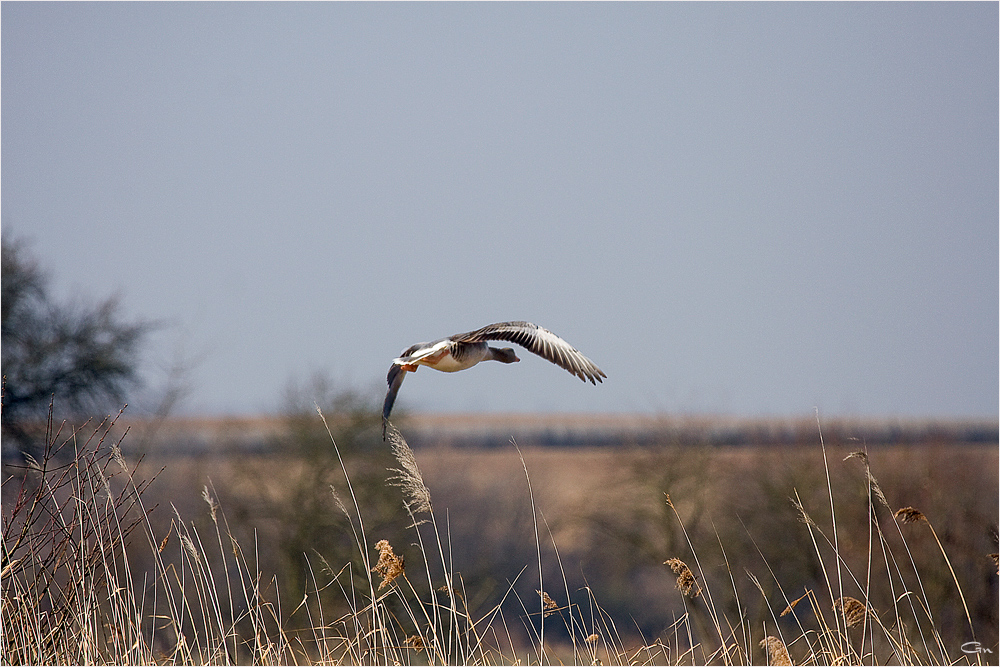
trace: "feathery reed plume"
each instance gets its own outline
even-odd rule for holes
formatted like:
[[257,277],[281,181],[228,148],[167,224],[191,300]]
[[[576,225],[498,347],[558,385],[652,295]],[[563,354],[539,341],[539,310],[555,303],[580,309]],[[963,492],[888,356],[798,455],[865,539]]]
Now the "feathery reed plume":
[[701,589],[688,565],[678,558],[671,558],[663,563],[670,567],[673,573],[677,575],[677,588],[685,595],[693,599],[698,597],[701,593]]
[[855,627],[863,623],[867,614],[877,617],[877,614],[863,603],[855,598],[849,596],[845,596],[834,601],[833,606],[834,611],[840,612],[844,617],[847,627]]
[[402,557],[395,554],[390,544],[387,540],[381,540],[374,546],[380,553],[379,559],[372,571],[381,576],[382,580],[379,586],[379,590],[391,583],[398,577],[404,573],[404,562]]
[[217,523],[217,518],[218,504],[210,493],[207,485],[203,485],[202,498],[209,505],[211,516],[213,523]]
[[903,524],[915,523],[921,521],[926,521],[926,517],[917,509],[907,506],[896,511],[895,516],[897,519],[901,519]]
[[547,592],[538,589],[537,593],[541,596],[543,604],[543,617],[547,617],[557,612],[559,608],[557,603],[551,598]]
[[760,646],[766,650],[768,655],[768,662],[770,665],[783,666],[790,666],[794,664],[791,660],[787,650],[784,644],[779,638],[772,636],[768,636],[760,642]]
[[195,545],[189,534],[178,532],[178,536],[184,549],[195,564],[201,566],[201,555],[198,549]]
[[814,528],[819,529],[818,525],[805,509],[801,502],[796,499],[792,499],[791,502],[799,514],[799,521]]
[[345,516],[350,517],[350,515],[345,505],[341,499],[335,487],[331,484],[329,487],[334,500],[337,507]]
[[404,503],[406,508],[411,514],[432,512],[431,498],[415,460],[413,452],[395,427],[388,431],[388,439],[393,453],[400,465],[400,468],[392,468],[388,470],[396,474],[388,479],[391,484],[400,488],[404,493]]

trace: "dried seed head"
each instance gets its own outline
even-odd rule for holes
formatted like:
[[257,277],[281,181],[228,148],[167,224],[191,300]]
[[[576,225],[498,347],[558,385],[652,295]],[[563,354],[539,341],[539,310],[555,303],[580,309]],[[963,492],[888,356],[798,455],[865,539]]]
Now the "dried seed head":
[[991,553],[987,555],[993,560],[993,561],[998,570],[998,574],[1000,574],[1000,554],[996,553]]
[[543,605],[543,617],[546,617],[556,612],[559,608],[557,603],[544,591],[539,590],[537,591],[541,597]]
[[844,617],[847,627],[855,627],[862,624],[869,613],[875,614],[863,603],[853,597],[845,596],[834,601],[833,607],[834,611],[840,612]]
[[127,471],[128,467],[123,458],[119,444],[112,443],[111,453],[114,459],[122,469]]
[[448,586],[449,585],[442,585],[436,590],[441,593],[442,593],[450,598],[453,598],[459,600],[463,600],[463,595],[461,590],[458,590]]
[[784,616],[792,612],[797,604],[807,597],[811,591],[807,591],[804,595],[799,598],[795,600],[790,602],[786,608],[781,612],[779,616]]
[[407,637],[404,643],[405,647],[419,652],[423,650],[425,646],[423,638],[419,635],[413,635],[408,637]]
[[677,588],[685,595],[693,599],[698,597],[701,592],[701,588],[698,584],[690,568],[682,561],[676,558],[671,558],[663,563],[669,566],[673,572],[677,575]]
[[874,476],[869,472],[868,474],[871,486],[876,497],[885,508],[891,510],[890,506],[886,497],[880,486]]
[[193,541],[188,534],[177,533],[182,545],[189,555],[197,564],[201,564],[201,557]]
[[844,461],[854,458],[858,459],[863,463],[870,487],[877,500],[887,509],[891,509],[885,496],[877,480],[871,472],[868,454],[862,451],[857,451],[845,457]]
[[803,505],[798,501],[794,499],[790,499],[793,505],[799,514],[799,521],[815,528],[819,528],[818,524],[816,523],[806,511]]
[[382,580],[379,586],[379,591],[385,586],[392,583],[396,578],[403,574],[405,569],[403,558],[394,554],[392,547],[387,540],[381,540],[375,545],[375,549],[380,551],[380,556],[378,561],[372,571],[381,576]]
[[926,517],[918,510],[912,507],[905,507],[896,511],[895,516],[897,519],[901,519],[904,524],[912,523],[922,521],[926,521]]
[[158,549],[158,553],[162,553],[166,546],[168,542],[170,535],[169,529],[168,532],[161,542]]
[[779,666],[790,666],[794,664],[791,660],[787,650],[784,644],[779,638],[773,636],[769,636],[760,642],[761,647],[767,651],[769,664]]
[[864,464],[868,465],[868,456],[865,452],[861,451],[857,451],[850,454],[842,460],[845,461],[855,458],[861,460]]
[[592,634],[585,638],[585,642],[588,644],[597,644],[601,637],[597,634]]
[[345,516],[350,517],[350,515],[346,507],[342,501],[335,487],[331,484],[329,487],[336,505],[337,507]]
[[211,495],[207,486],[208,485],[203,485],[202,498],[209,506],[213,523],[217,523],[217,515],[218,505],[214,498]]

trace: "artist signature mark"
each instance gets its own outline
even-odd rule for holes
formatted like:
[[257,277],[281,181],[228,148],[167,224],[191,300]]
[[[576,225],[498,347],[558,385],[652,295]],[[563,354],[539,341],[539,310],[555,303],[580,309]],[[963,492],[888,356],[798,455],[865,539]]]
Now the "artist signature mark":
[[961,645],[962,652],[968,654],[975,654],[992,653],[992,650],[981,645],[981,643],[976,641],[970,641],[972,642],[967,642]]

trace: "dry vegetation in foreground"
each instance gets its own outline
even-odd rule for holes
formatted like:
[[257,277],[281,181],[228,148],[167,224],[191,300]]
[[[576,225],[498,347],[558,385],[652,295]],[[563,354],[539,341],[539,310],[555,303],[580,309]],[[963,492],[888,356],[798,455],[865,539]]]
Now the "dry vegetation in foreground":
[[[779,450],[764,455],[732,449],[728,458],[689,448],[567,453],[560,463],[544,463],[553,452],[512,452],[485,465],[470,452],[467,466],[431,457],[427,479],[400,433],[392,432],[388,476],[344,449],[357,432],[331,432],[321,413],[310,418],[324,429],[297,461],[243,460],[241,481],[220,494],[212,485],[150,505],[159,472],[124,458],[114,420],[66,431],[49,424],[44,454],[24,468],[3,474],[3,664],[552,664],[987,664],[997,659],[996,566],[984,553],[950,552],[963,538],[952,533],[958,517],[938,518],[933,489],[893,489],[901,461],[859,445],[845,454],[821,442],[810,452]],[[659,568],[607,569],[614,581],[576,583],[579,574],[596,566],[584,557],[622,561],[630,550]],[[302,566],[299,581],[279,576],[272,543],[290,532]],[[462,484],[470,484],[502,506],[498,513],[481,507],[463,517]],[[250,493],[292,501],[285,514],[242,504]],[[516,572],[488,574],[493,562],[484,547],[521,558]],[[788,458],[800,458],[811,465],[811,477],[782,478]],[[641,599],[646,613],[630,619],[617,613],[626,597]],[[520,506],[506,505],[512,470],[520,479]],[[403,521],[382,519],[386,498],[403,510]],[[240,513],[261,518],[231,525],[226,512],[231,501]],[[309,552],[313,533],[345,538]],[[759,465],[771,466],[765,482],[751,484],[747,472]],[[573,482],[589,472],[601,480],[588,494]],[[995,479],[996,449],[993,445],[980,463],[994,466],[985,479]],[[948,493],[982,493],[973,483],[952,485]],[[513,541],[502,525],[524,527],[527,538]],[[339,518],[298,524],[303,515],[327,516],[330,509]],[[921,498],[920,508],[896,502],[901,497]],[[312,457],[332,451],[332,468]],[[306,481],[323,496],[300,492]]]

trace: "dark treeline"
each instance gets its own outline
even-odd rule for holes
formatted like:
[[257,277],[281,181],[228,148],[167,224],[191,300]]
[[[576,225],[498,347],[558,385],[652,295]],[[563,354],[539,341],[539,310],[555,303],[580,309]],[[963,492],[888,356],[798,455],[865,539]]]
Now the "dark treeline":
[[[818,423],[806,420],[784,422],[779,420],[736,422],[706,418],[690,423],[657,423],[653,420],[634,422],[625,418],[594,425],[575,425],[567,418],[523,420],[516,416],[509,419],[499,418],[489,424],[477,427],[448,420],[424,419],[411,423],[401,419],[399,427],[413,448],[446,447],[461,449],[492,449],[509,447],[513,439],[519,446],[533,447],[571,448],[656,447],[664,445],[723,447],[807,447],[819,444],[821,435],[825,444],[837,446],[934,445],[990,444],[1000,442],[1000,430],[995,422],[976,421],[950,422],[858,422],[839,420]],[[134,432],[141,435],[126,441],[126,448],[149,449],[180,455],[240,451],[266,453],[273,448],[275,441],[274,429],[280,420],[261,419],[173,420],[166,425],[127,420]]]

